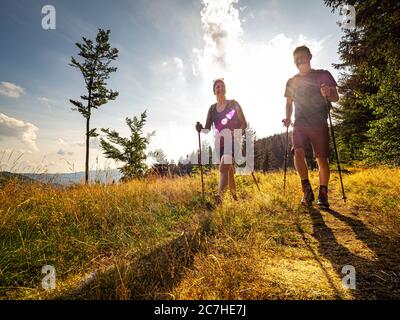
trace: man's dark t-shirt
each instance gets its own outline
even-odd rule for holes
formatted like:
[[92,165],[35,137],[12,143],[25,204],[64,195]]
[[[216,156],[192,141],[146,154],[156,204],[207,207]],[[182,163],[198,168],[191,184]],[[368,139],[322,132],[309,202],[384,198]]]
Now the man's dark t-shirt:
[[336,87],[337,83],[329,71],[323,70],[312,70],[309,74],[303,75],[298,74],[290,79],[288,81],[286,85],[285,96],[293,99],[295,107],[295,121],[294,125],[309,126],[315,126],[326,125],[328,116],[328,111],[325,99],[322,95],[320,88],[323,83],[331,87]]

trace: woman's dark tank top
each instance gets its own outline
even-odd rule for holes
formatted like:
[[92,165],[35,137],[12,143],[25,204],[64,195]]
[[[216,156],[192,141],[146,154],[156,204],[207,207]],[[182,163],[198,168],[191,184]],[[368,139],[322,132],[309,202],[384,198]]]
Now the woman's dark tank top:
[[[222,112],[217,112],[217,104],[212,105],[212,120],[214,127],[217,132],[217,134],[223,130],[228,129],[232,131],[241,127],[241,123],[239,119],[235,105],[237,102],[233,100],[228,100],[227,106],[225,108]],[[223,146],[224,144],[222,136],[220,140],[220,145]]]

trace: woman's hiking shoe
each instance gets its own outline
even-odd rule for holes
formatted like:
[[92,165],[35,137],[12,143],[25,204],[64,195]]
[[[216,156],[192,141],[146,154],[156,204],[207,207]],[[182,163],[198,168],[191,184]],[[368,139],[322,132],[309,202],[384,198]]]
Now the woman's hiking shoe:
[[301,201],[301,204],[307,206],[311,206],[313,201],[315,200],[315,197],[310,183],[308,179],[306,180],[302,180],[302,183],[303,197]]
[[323,208],[329,209],[328,194],[328,190],[327,186],[320,186],[318,198],[317,203],[317,205]]

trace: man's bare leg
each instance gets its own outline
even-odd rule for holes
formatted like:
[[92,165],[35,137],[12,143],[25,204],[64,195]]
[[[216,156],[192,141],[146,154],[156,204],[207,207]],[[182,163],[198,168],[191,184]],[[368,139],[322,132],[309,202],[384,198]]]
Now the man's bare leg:
[[317,162],[319,167],[319,176],[320,186],[318,198],[318,205],[329,208],[328,195],[328,186],[330,175],[329,165],[329,161],[328,158],[317,158]]
[[320,185],[323,186],[328,186],[329,181],[330,177],[330,173],[329,166],[328,158],[316,158],[317,161],[319,169],[319,177]]
[[310,182],[308,178],[308,170],[306,161],[305,156],[305,150],[300,148],[295,150],[294,158],[295,160],[295,166],[298,173],[301,179],[302,190],[303,192],[302,204],[309,206],[315,200],[314,196]]
[[304,149],[296,149],[295,152],[294,156],[295,164],[296,169],[302,181],[308,179],[308,170],[305,158],[305,153]]

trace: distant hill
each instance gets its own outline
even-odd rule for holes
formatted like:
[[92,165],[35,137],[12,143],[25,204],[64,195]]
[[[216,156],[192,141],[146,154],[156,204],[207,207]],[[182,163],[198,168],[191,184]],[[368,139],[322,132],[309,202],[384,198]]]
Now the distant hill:
[[12,179],[17,179],[22,182],[35,182],[35,180],[29,177],[22,174],[13,173],[4,171],[2,172],[0,172],[0,186],[6,182]]
[[[23,173],[24,176],[37,181],[56,184],[67,185],[77,184],[83,182],[85,176],[85,172],[77,172],[75,173],[58,173],[54,174],[42,173],[37,174],[35,173]],[[119,181],[122,175],[118,170],[114,169],[115,170],[99,171],[89,171],[89,181],[93,182],[97,181],[101,183],[110,183]]]

